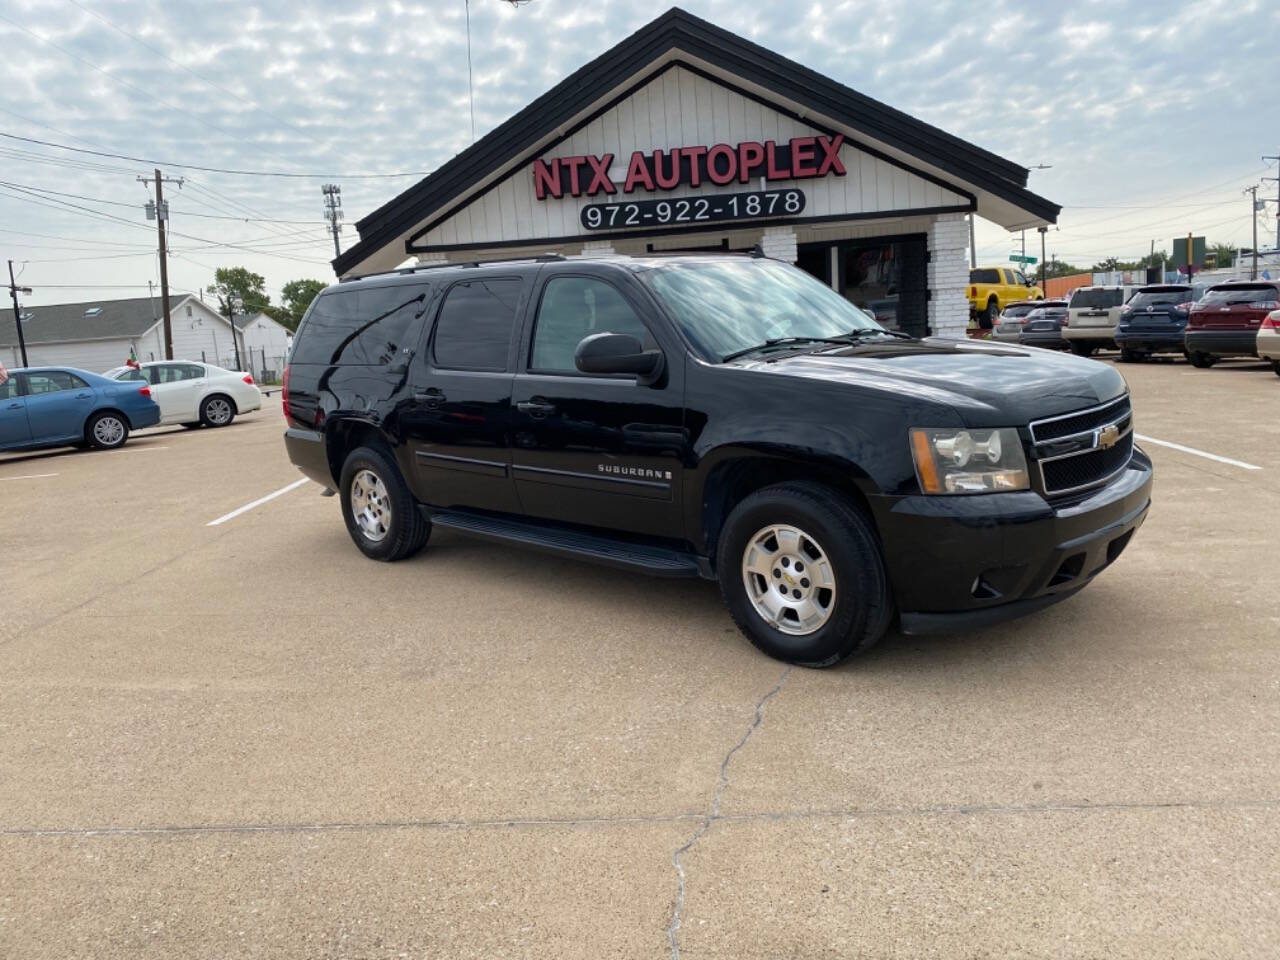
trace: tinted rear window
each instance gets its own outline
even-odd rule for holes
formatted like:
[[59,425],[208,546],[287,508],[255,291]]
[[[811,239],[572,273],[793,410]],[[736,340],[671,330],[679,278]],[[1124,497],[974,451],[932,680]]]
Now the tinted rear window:
[[1119,289],[1081,288],[1072,293],[1069,305],[1072,309],[1089,308],[1108,308],[1122,305],[1124,293]]
[[1183,288],[1164,288],[1160,289],[1139,291],[1130,301],[1130,305],[1135,308],[1148,306],[1178,304],[1187,302],[1192,299],[1191,290]]
[[470,281],[456,284],[450,289],[440,310],[434,341],[434,358],[436,366],[448,369],[501,371],[507,369],[509,351],[523,284],[522,280],[512,278]]
[[416,346],[417,319],[422,315],[429,291],[427,284],[400,284],[392,286],[332,291],[318,297],[306,321],[298,331],[290,361],[294,363],[377,365],[388,363],[405,348],[412,349]]
[[1227,287],[1218,287],[1209,289],[1204,296],[1204,302],[1220,304],[1243,303],[1253,303],[1275,301],[1280,298],[1276,287],[1268,284],[1237,284]]
[[999,271],[995,269],[976,269],[970,271],[970,283],[1001,283]]

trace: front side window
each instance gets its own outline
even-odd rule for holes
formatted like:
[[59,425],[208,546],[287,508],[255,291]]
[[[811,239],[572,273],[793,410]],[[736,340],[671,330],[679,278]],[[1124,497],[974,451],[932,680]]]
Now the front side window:
[[18,384],[18,380],[17,376],[12,376],[3,383],[0,383],[0,400],[14,399],[19,396]]
[[641,280],[651,289],[686,336],[704,355],[723,361],[726,357],[776,339],[840,337],[856,330],[883,331],[873,318],[817,279],[794,267],[770,259],[742,259],[730,260],[678,261],[641,272]]
[[523,281],[515,278],[502,278],[468,281],[456,284],[449,291],[439,312],[434,339],[434,360],[437,368],[482,371],[502,371],[507,369],[510,346],[518,310]]
[[1017,270],[1010,270],[1011,282],[1017,285],[1026,286],[1028,283],[1026,276],[1021,272]]
[[637,338],[647,350],[656,347],[656,343],[643,323],[617,289],[611,284],[598,279],[585,277],[558,277],[550,280],[544,289],[537,317],[530,357],[530,370],[560,373],[577,373],[574,357],[577,346],[586,337],[601,333],[626,334]]
[[80,378],[66,371],[49,371],[38,373],[26,373],[27,387],[27,392],[30,396],[84,388],[89,385]]

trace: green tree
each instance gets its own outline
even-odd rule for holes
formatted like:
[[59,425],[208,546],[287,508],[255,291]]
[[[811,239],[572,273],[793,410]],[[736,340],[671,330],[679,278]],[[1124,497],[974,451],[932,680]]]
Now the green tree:
[[311,279],[300,279],[287,282],[281,289],[281,306],[272,308],[269,315],[291,330],[296,330],[302,318],[314,299],[327,286],[323,281]]
[[1046,278],[1052,278],[1072,275],[1086,272],[1084,269],[1066,262],[1052,259],[1046,265]]
[[265,289],[265,278],[243,267],[216,268],[214,284],[209,288],[216,297],[219,311],[223,317],[231,316],[231,297],[238,296],[241,302],[235,309],[236,316],[250,315],[266,311],[270,305],[270,298]]
[[1229,244],[1218,242],[1207,245],[1207,252],[1216,256],[1216,266],[1219,268],[1232,266],[1237,252],[1236,248]]

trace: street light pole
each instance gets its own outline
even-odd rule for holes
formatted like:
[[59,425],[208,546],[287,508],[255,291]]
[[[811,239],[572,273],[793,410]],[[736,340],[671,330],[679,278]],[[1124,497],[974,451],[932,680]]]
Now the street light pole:
[[14,315],[21,357],[22,367],[29,366],[22,325],[21,312],[18,301],[18,292],[31,294],[31,288],[19,288],[16,284],[13,271],[13,260],[8,260],[8,266],[10,281],[9,287],[13,304]]
[[239,343],[234,319],[236,306],[238,298],[234,293],[229,293],[227,298],[228,318],[230,324],[237,371],[242,368],[239,347]]

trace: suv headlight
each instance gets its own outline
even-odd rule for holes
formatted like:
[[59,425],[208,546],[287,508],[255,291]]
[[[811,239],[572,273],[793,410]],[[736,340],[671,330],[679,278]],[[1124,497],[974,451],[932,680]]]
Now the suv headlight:
[[922,491],[927,494],[965,494],[1029,490],[1029,475],[1023,449],[1016,430],[1011,428],[976,430],[948,428],[915,428],[910,430],[910,440],[917,475]]

